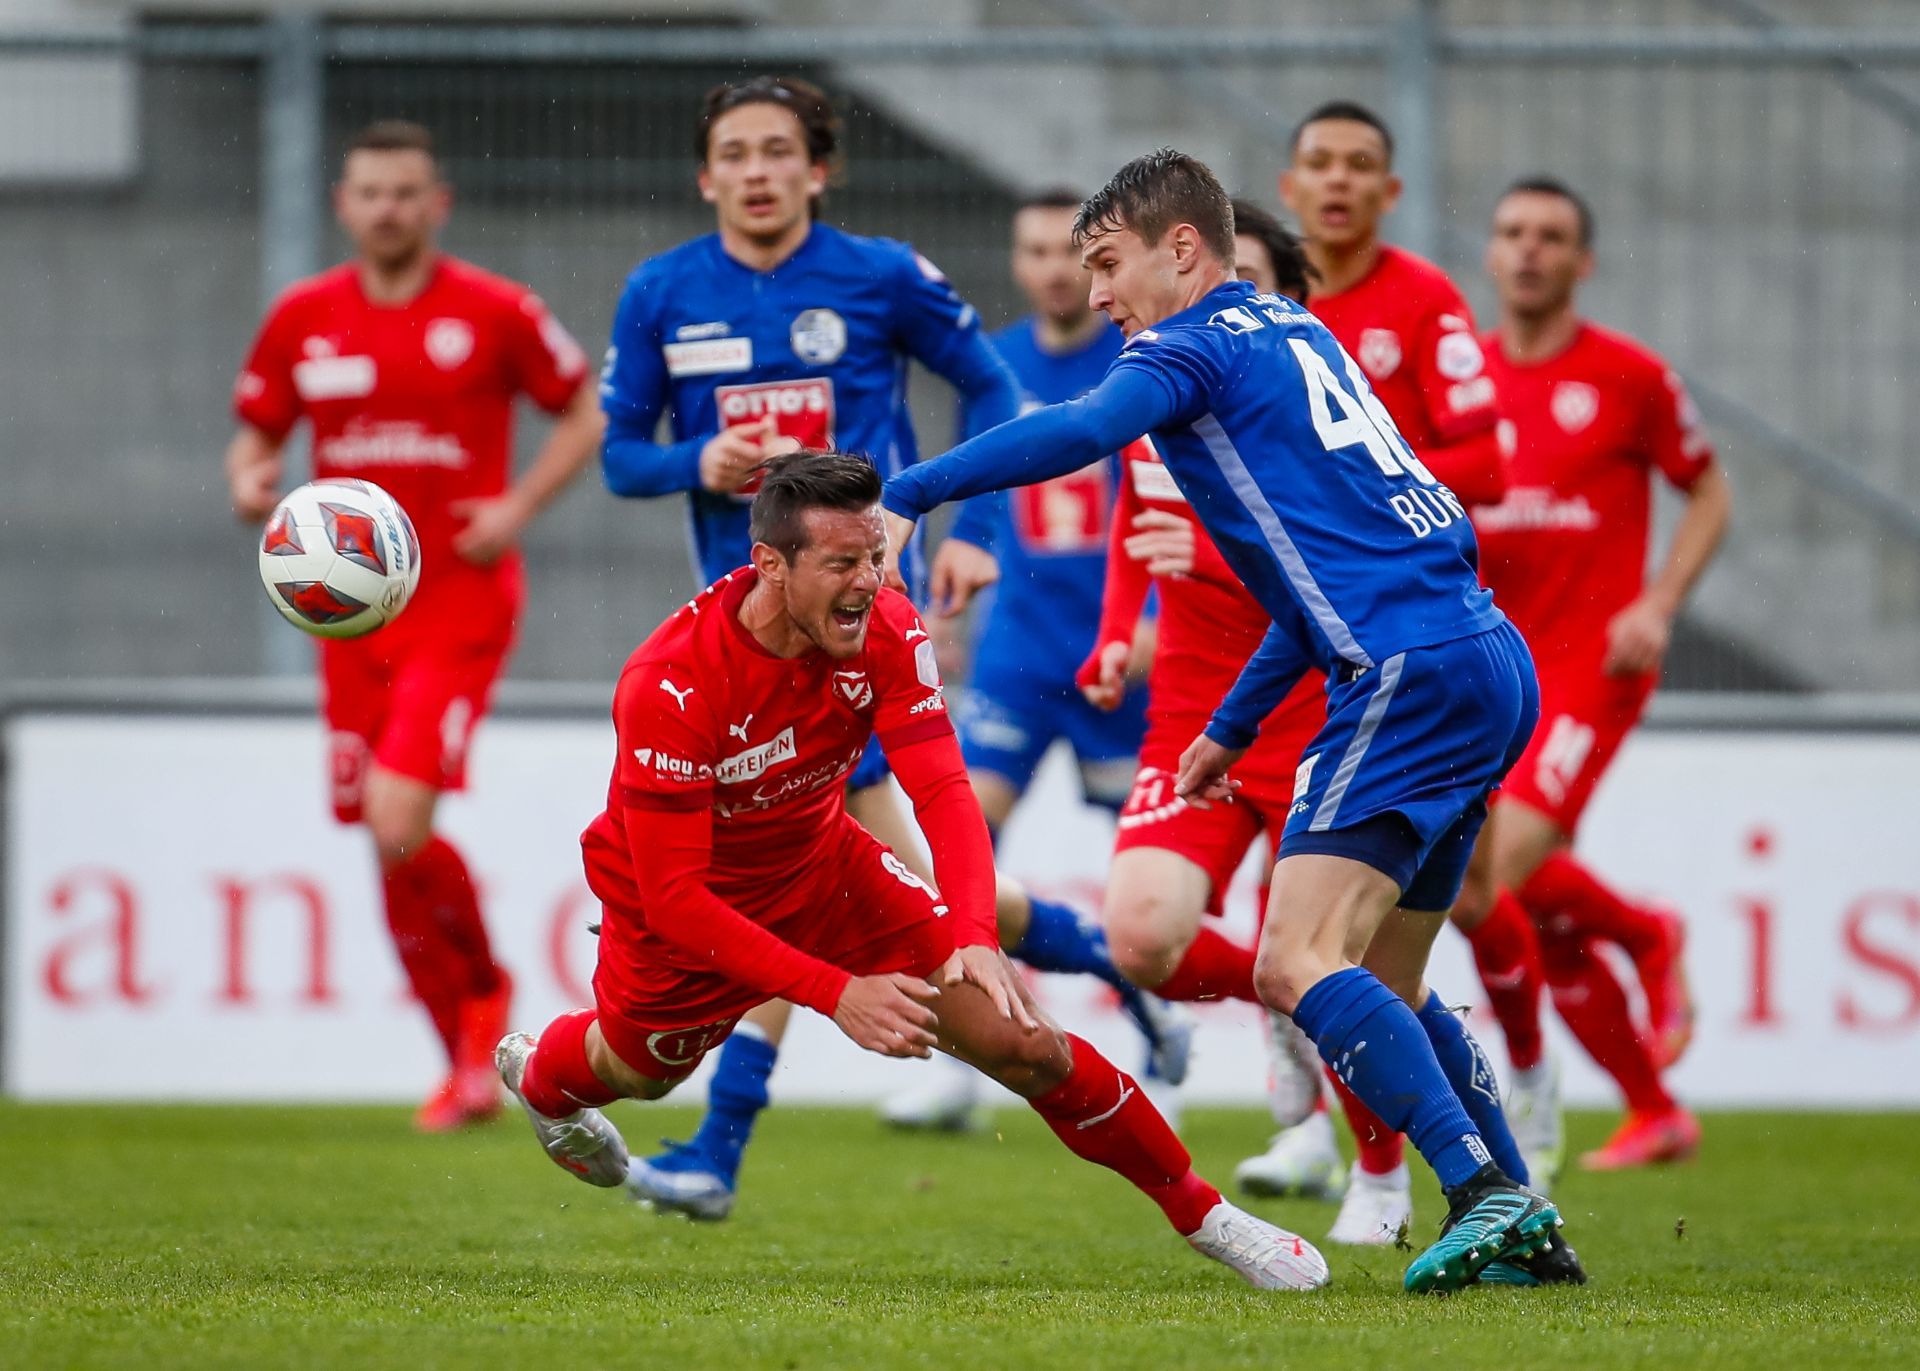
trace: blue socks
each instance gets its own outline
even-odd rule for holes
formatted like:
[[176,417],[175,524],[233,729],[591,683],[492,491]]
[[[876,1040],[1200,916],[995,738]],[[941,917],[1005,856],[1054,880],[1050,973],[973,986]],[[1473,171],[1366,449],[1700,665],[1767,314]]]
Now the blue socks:
[[1133,988],[1112,964],[1104,930],[1083,921],[1075,910],[1062,904],[1030,896],[1030,915],[1027,930],[1018,946],[1009,951],[1035,970],[1074,974],[1091,974],[1122,991]]
[[1432,993],[1418,1014],[1442,1070],[1479,1131],[1495,1163],[1511,1179],[1525,1186],[1530,1180],[1528,1169],[1515,1143],[1501,1105],[1497,1078],[1480,1045],[1467,1031],[1459,1016],[1450,1011],[1436,993]]
[[1292,1017],[1315,1043],[1322,1057],[1357,1096],[1389,1126],[1405,1133],[1449,1190],[1465,1182],[1493,1158],[1442,1069],[1426,1030],[1412,1009],[1367,970],[1356,967],[1341,970],[1315,984],[1299,1002]]
[[722,1046],[708,1090],[708,1110],[689,1146],[708,1158],[731,1186],[734,1181],[757,1115],[769,1104],[768,1081],[777,1059],[778,1049],[749,1024],[737,1027]]

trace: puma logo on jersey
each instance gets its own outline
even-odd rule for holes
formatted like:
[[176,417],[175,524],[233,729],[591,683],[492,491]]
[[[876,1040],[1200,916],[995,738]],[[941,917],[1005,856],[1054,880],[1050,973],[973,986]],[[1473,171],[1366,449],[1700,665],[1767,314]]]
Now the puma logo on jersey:
[[904,642],[912,643],[916,638],[928,638],[929,636],[925,629],[917,625],[908,629],[904,636]]
[[660,682],[661,689],[669,694],[674,698],[682,711],[684,711],[687,699],[694,693],[694,688],[679,689],[663,678]]
[[736,736],[744,743],[748,741],[748,731],[755,716],[751,712],[742,723],[728,725],[729,734]]

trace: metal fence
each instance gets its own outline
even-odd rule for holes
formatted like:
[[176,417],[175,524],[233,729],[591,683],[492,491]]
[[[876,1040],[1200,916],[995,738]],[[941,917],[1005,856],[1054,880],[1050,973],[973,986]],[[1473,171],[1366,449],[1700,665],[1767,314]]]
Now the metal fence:
[[[264,621],[219,473],[229,382],[268,293],[342,250],[327,221],[323,188],[345,131],[373,116],[413,116],[437,129],[459,197],[447,246],[538,288],[591,349],[604,339],[620,281],[635,262],[711,225],[693,190],[688,128],[699,92],[716,79],[770,66],[814,75],[842,94],[850,130],[850,178],[829,206],[839,223],[914,240],[994,322],[1018,312],[1004,269],[1005,220],[1018,188],[1062,175],[1087,183],[1128,152],[1166,140],[1195,147],[1239,189],[1270,198],[1290,123],[1319,99],[1348,94],[1378,104],[1396,123],[1408,193],[1393,232],[1439,258],[1486,308],[1476,259],[1491,198],[1514,173],[1548,168],[1582,186],[1600,209],[1602,268],[1588,295],[1592,313],[1659,345],[1696,380],[1738,483],[1739,531],[1693,616],[1673,675],[1695,687],[1901,689],[1920,671],[1920,490],[1906,378],[1919,372],[1920,30],[1899,7],[1821,6],[1821,28],[1771,26],[1780,13],[1745,3],[1535,6],[1492,0],[1287,5],[1219,4],[1208,28],[1158,22],[1161,6],[1060,0],[1050,6],[973,4],[933,29],[327,24],[296,16],[263,24],[152,24],[108,34],[0,34],[0,75],[58,71],[66,88],[120,70],[122,116],[108,98],[0,135],[0,574],[0,683],[27,677],[252,674],[298,640]],[[675,504],[621,502],[584,482],[542,521],[529,542],[532,594],[515,674],[534,679],[599,679],[692,583]],[[927,381],[916,400],[932,450],[949,428],[945,391]]]

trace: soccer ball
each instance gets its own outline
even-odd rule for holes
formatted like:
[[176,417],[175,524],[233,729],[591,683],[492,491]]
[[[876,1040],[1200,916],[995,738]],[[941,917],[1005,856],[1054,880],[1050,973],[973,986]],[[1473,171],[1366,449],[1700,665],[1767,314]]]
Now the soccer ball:
[[417,588],[420,572],[420,546],[409,516],[387,492],[372,483],[355,479],[327,479],[300,486],[282,500],[266,522],[259,548],[259,571],[273,606],[293,625],[314,636],[337,639],[363,637],[401,614]]

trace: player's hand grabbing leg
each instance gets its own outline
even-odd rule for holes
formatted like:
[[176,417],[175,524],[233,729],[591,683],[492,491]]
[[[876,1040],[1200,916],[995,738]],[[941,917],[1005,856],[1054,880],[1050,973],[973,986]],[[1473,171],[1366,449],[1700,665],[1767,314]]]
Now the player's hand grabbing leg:
[[1041,1024],[1026,1005],[1017,973],[1001,949],[977,945],[958,949],[936,974],[936,985],[953,988],[969,983],[984,991],[1000,1014],[1026,1033],[1037,1032]]
[[882,975],[856,977],[849,981],[832,1016],[837,1026],[861,1048],[894,1057],[929,1057],[937,1042],[935,1031],[937,1019],[932,1007],[941,992],[923,980],[900,972]]

